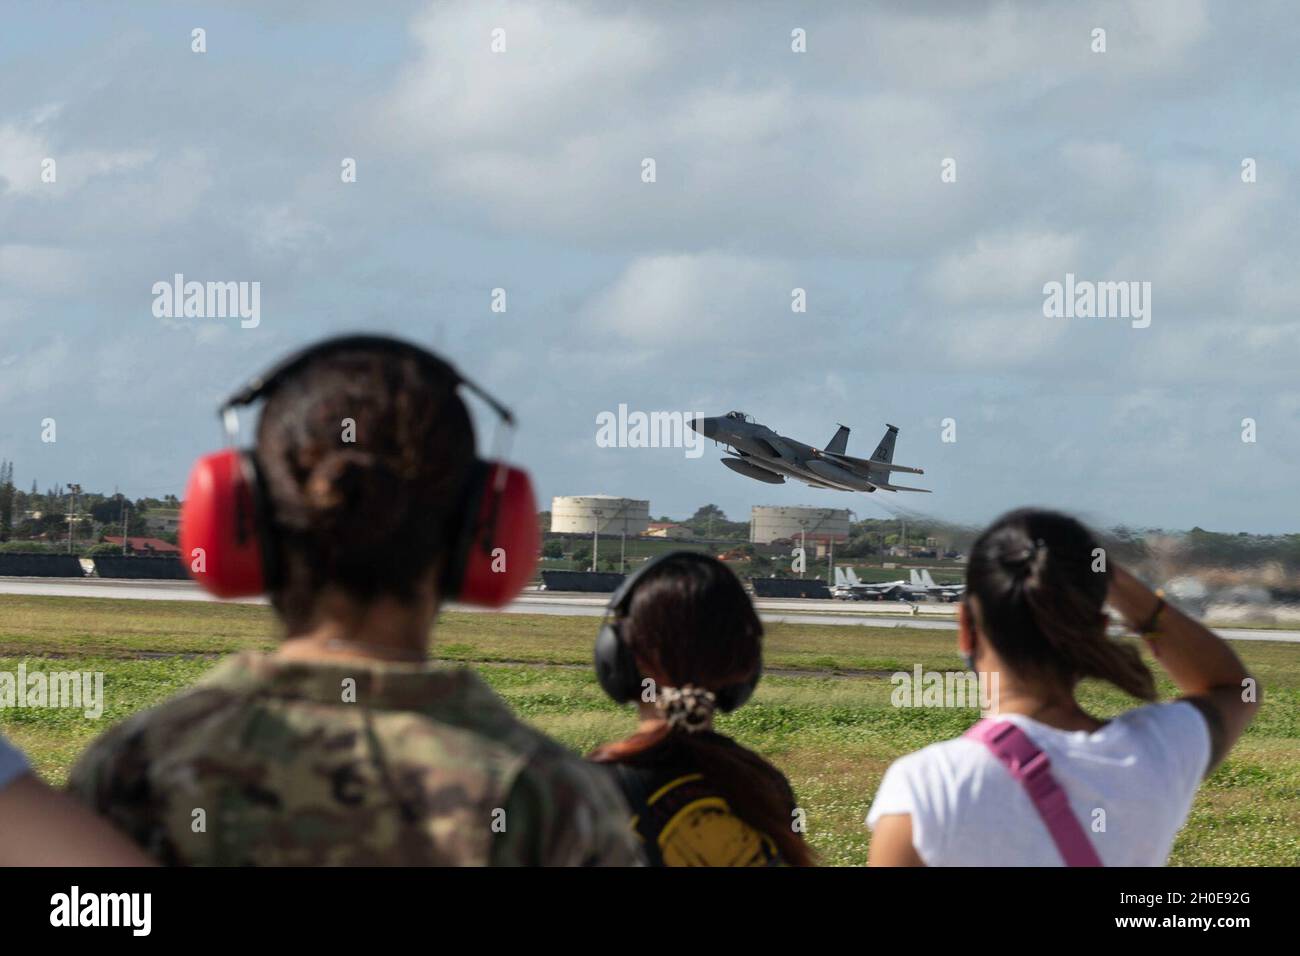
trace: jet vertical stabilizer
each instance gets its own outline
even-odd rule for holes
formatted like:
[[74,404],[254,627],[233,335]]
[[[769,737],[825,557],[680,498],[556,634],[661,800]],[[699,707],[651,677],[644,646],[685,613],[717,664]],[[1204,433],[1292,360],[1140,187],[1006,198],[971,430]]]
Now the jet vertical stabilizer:
[[[892,463],[895,444],[899,429],[892,425],[887,425],[887,431],[871,456],[872,460],[888,463]],[[890,477],[889,470],[884,470],[877,468],[868,468],[867,476],[869,481],[878,485],[889,485]]]

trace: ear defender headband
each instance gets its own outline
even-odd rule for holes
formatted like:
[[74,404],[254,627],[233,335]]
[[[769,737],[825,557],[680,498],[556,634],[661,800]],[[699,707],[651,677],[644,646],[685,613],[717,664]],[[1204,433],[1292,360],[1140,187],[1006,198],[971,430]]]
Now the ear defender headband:
[[[228,448],[199,458],[191,472],[182,509],[180,544],[191,577],[215,596],[226,598],[259,595],[277,586],[280,562],[266,485],[253,449]],[[536,569],[540,547],[536,502],[528,472],[500,461],[475,459],[461,500],[458,529],[448,554],[440,592],[446,598],[480,606],[501,607],[517,596]],[[355,335],[329,339],[294,354],[236,391],[218,409],[230,440],[239,432],[236,409],[266,398],[310,362],[327,355],[356,350],[415,358],[433,375],[446,378],[480,396],[509,428],[515,421],[507,407],[434,354],[412,344],[384,336]]]
[[[717,559],[695,552],[677,551],[663,554],[648,561],[625,579],[611,597],[595,643],[594,664],[599,683],[608,696],[619,704],[640,699],[644,677],[640,672],[631,648],[621,630],[636,590],[649,572],[671,559],[684,559],[713,564]],[[742,706],[752,695],[762,675],[761,649],[760,658],[753,675],[745,681],[722,688],[713,688],[718,708],[726,713]]]

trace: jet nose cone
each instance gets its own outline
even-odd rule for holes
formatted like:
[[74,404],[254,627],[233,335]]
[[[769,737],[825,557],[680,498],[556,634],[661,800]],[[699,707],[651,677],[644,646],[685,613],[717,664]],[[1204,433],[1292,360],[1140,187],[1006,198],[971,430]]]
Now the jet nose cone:
[[697,416],[688,420],[688,424],[691,429],[707,437],[712,437],[716,429],[716,420],[712,418]]

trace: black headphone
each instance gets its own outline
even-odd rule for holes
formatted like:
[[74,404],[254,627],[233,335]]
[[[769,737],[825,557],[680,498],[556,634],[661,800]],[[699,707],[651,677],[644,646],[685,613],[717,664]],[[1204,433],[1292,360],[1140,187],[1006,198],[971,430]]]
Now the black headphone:
[[[640,698],[644,677],[640,672],[633,653],[622,633],[622,623],[630,607],[632,597],[638,585],[651,570],[670,560],[688,559],[706,564],[726,566],[710,555],[688,551],[673,551],[653,558],[627,577],[611,597],[595,643],[594,664],[599,684],[609,697],[618,703],[626,703]],[[714,690],[718,709],[727,712],[742,706],[752,695],[761,677],[763,667],[760,647],[760,658],[752,676],[745,681]]]

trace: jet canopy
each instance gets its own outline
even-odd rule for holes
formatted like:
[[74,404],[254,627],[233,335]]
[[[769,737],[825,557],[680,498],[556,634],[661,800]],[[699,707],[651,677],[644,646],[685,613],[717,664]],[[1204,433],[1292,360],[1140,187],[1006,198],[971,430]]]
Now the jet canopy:
[[729,411],[725,417],[732,420],[744,422],[753,422],[755,421],[754,417],[743,412],[739,411]]

